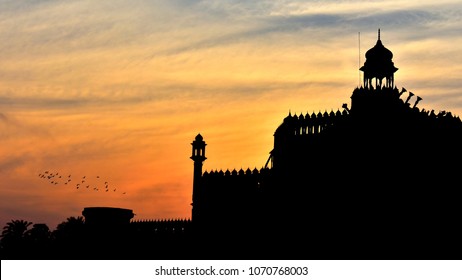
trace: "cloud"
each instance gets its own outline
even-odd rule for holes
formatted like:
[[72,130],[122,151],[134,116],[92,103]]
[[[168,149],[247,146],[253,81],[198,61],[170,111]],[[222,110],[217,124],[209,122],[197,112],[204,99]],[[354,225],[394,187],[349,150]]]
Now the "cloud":
[[9,173],[16,169],[17,169],[22,166],[29,162],[31,158],[30,155],[26,154],[18,154],[20,155],[11,156],[9,157],[4,155],[0,160],[0,173],[8,174]]
[[[364,29],[364,27],[372,27],[373,32],[380,28],[388,30],[407,30],[412,34],[411,30],[433,25],[439,22],[448,20],[445,9],[440,10],[406,9],[407,10],[379,11],[372,11],[364,13],[335,11],[328,13],[285,15],[269,15],[256,17],[253,21],[246,22],[245,29],[237,19],[232,19],[237,24],[235,29],[224,27],[221,33],[216,34],[205,31],[204,34],[192,42],[154,53],[153,57],[159,55],[175,55],[187,52],[224,46],[228,47],[231,45],[246,42],[257,42],[263,38],[269,37],[273,39],[279,34],[291,34],[294,36],[300,36],[300,40],[309,41],[313,44],[338,40],[339,37],[347,37]],[[448,35],[453,34],[454,28],[446,31]],[[437,34],[434,35],[444,36],[441,33]],[[218,26],[223,22],[217,22]],[[419,35],[420,32],[413,32]],[[309,32],[309,36],[304,36]]]
[[4,123],[7,123],[8,121],[8,119],[6,115],[2,113],[0,113],[0,121]]
[[[395,54],[397,68],[397,82],[423,98],[420,107],[462,112],[460,36],[462,8],[460,2],[402,1],[305,1],[183,0],[161,1],[134,0],[94,1],[86,0],[0,1],[0,118],[2,155],[0,169],[9,175],[13,186],[33,185],[36,169],[49,168],[75,170],[84,174],[95,172],[113,176],[115,181],[130,189],[129,203],[122,204],[148,218],[190,214],[191,166],[189,159],[190,142],[199,131],[207,138],[209,157],[204,169],[263,166],[273,145],[272,132],[291,109],[292,113],[333,110],[348,100],[357,80],[357,33],[361,32],[364,49],[372,47],[376,41],[377,29],[381,27],[383,43]],[[80,213],[82,205],[91,201],[67,192],[59,201],[50,195],[51,204],[39,200],[31,211],[40,212],[48,204],[55,205],[56,213]],[[90,202],[100,203],[96,198]]]
[[0,25],[0,34],[9,35],[9,40],[2,40],[0,47],[3,52],[17,51],[18,46],[29,53],[62,52],[72,52],[105,47],[113,48],[135,44],[144,45],[157,39],[170,41],[178,35],[178,40],[188,35],[182,31],[194,31],[196,38],[195,43],[175,47],[166,54],[233,43],[264,37],[271,33],[294,32],[307,28],[333,28],[337,30],[351,30],[355,32],[369,25],[375,30],[380,27],[394,29],[398,27],[408,30],[429,25],[437,22],[460,21],[460,5],[449,3],[433,6],[410,3],[401,8],[395,5],[392,9],[379,8],[389,6],[388,2],[369,3],[350,1],[302,2],[294,1],[278,3],[271,1],[258,1],[254,2],[238,1],[170,1],[166,4],[161,1],[135,1],[129,4],[125,1],[116,1],[110,5],[102,3],[92,3],[85,1],[42,1],[37,4],[30,0],[27,5],[7,4],[2,14],[4,19]]

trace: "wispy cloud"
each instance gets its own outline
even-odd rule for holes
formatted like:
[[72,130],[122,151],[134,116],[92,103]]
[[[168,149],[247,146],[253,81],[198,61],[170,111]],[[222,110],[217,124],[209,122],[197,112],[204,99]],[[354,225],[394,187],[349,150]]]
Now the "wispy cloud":
[[[138,209],[137,201],[143,201],[143,216],[163,214],[171,217],[188,215],[191,183],[190,141],[200,131],[209,142],[207,169],[221,168],[260,167],[266,160],[273,143],[272,132],[288,112],[315,112],[333,109],[348,101],[352,90],[358,83],[358,32],[361,32],[361,55],[377,41],[377,28],[382,29],[382,41],[394,54],[397,84],[424,98],[419,104],[427,109],[450,110],[462,114],[462,67],[462,4],[458,1],[312,1],[176,0],[168,1],[126,0],[100,1],[80,0],[14,1],[0,0],[0,168],[8,177],[8,186],[0,182],[1,203],[27,198],[35,201],[26,204],[31,218],[42,204],[46,216],[56,219],[51,212],[76,213],[86,204],[112,204]],[[131,190],[132,198],[122,202],[113,198],[82,196],[68,190],[57,193],[47,187],[45,196],[37,195],[35,171],[48,167],[68,169],[84,173],[95,170],[114,177]],[[13,210],[15,206],[5,206],[2,215],[28,213]],[[151,199],[163,207],[157,209]]]
[[8,122],[8,119],[6,115],[0,112],[0,121],[4,123]]

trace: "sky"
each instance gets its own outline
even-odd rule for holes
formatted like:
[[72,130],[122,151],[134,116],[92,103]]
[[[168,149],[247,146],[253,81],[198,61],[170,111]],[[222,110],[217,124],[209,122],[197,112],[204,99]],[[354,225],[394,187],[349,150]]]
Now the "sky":
[[191,215],[193,164],[191,160],[191,143],[199,132],[207,144],[203,170],[261,169],[265,164],[273,145],[273,133],[290,111],[294,114],[342,110],[342,103],[350,103],[350,96],[361,80],[359,66],[364,63],[366,51],[375,45],[380,27],[382,44],[393,52],[393,60],[398,70],[395,74],[395,84],[421,97],[418,108],[449,111],[458,116],[462,116],[462,1],[274,1],[114,0],[108,1],[71,0],[0,0],[0,226],[16,218],[36,223],[45,223],[52,229],[69,217],[81,216],[85,207],[101,206],[133,209],[136,220],[171,219],[188,219]]

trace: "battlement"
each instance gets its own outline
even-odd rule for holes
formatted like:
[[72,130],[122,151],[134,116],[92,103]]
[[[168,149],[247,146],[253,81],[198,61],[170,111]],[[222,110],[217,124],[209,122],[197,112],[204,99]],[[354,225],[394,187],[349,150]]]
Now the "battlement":
[[218,177],[223,176],[221,177],[236,176],[241,176],[258,175],[266,173],[270,169],[262,167],[259,171],[256,167],[252,170],[251,171],[248,167],[245,171],[241,168],[238,172],[235,168],[231,172],[228,168],[226,171],[220,170],[219,171],[215,170],[216,171],[212,170],[210,172],[206,171],[203,173],[203,177],[207,177],[212,176]]
[[420,96],[416,96],[414,93],[403,88],[399,91],[396,87],[392,88],[388,87],[368,88],[359,87],[354,90],[351,98],[352,100],[352,104],[351,113],[354,115],[368,115],[369,117],[373,117],[379,115],[384,119],[389,118],[398,117],[400,122],[408,118],[409,118],[413,121],[417,120],[423,122],[433,123],[438,126],[446,124],[455,125],[455,128],[462,124],[459,116],[455,116],[451,113],[443,110],[435,114],[435,110],[427,110],[424,108],[420,109],[417,105],[422,99]]
[[205,171],[203,174],[201,179],[202,189],[203,192],[210,192],[211,195],[226,196],[228,191],[239,189],[245,193],[249,194],[257,190],[261,189],[270,173],[270,168],[262,168],[259,170],[255,167],[252,171],[249,167],[245,170],[241,168],[240,170],[233,169],[231,172],[228,168],[226,171],[221,170],[209,171],[211,172]]
[[347,108],[342,111],[338,109],[335,113],[332,109],[329,114],[326,110],[322,114],[320,110],[317,114],[313,112],[311,115],[307,113],[304,116],[303,114],[297,115],[298,114],[291,115],[290,111],[289,114],[286,118],[285,117],[283,122],[276,131],[277,134],[280,130],[291,135],[316,135],[321,133],[325,130],[339,122],[348,118],[349,114]]
[[160,219],[158,220],[154,219],[149,220],[135,220],[130,222],[130,226],[136,231],[142,232],[148,234],[163,234],[170,233],[168,234],[176,233],[178,234],[187,232],[192,226],[192,222],[191,219]]
[[[301,135],[310,137],[314,137],[333,126],[340,125],[348,121],[353,117],[358,116],[365,116],[364,120],[369,121],[380,119],[385,120],[396,120],[406,124],[406,118],[413,121],[417,120],[421,122],[433,123],[438,126],[443,125],[458,126],[462,125],[462,122],[459,116],[454,116],[451,112],[441,111],[437,113],[433,110],[420,109],[417,104],[423,99],[411,92],[407,92],[405,88],[400,89],[385,86],[383,87],[370,88],[359,87],[355,88],[351,97],[351,108],[350,110],[345,102],[342,107],[343,111],[337,110],[335,113],[332,109],[329,113],[327,111],[309,114],[289,114],[277,129],[275,135],[280,134],[296,136]],[[404,101],[401,97],[405,97]]]
[[146,223],[153,224],[182,224],[191,222],[191,220],[189,219],[183,218],[185,219],[147,219],[133,220],[129,223],[132,224],[141,224],[139,223],[146,224]]
[[200,221],[226,221],[235,220],[235,217],[246,217],[251,220],[260,200],[262,193],[271,180],[271,171],[269,168],[253,169],[248,168],[244,170],[242,168],[238,170],[234,169],[232,170],[227,169],[226,171],[220,170],[205,171],[200,178],[200,186],[195,191],[197,196],[193,203],[193,220]]

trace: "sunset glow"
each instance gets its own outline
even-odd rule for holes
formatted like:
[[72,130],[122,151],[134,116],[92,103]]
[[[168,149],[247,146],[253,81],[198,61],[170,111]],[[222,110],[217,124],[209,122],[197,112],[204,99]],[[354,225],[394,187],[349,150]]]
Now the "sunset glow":
[[[136,219],[190,219],[191,209],[193,165],[191,158],[191,143],[200,132],[207,144],[204,170],[263,168],[273,146],[273,133],[288,113],[308,113],[341,109],[343,103],[350,103],[351,92],[359,83],[358,63],[364,63],[364,53],[376,44],[378,27],[384,45],[394,53],[395,81],[398,88],[404,87],[421,97],[420,108],[449,111],[458,116],[462,115],[462,5],[460,1],[225,1],[123,1],[12,1],[0,0],[0,222],[2,226],[12,219],[24,219],[34,223],[46,223],[52,230],[69,216],[80,216],[84,207],[107,206],[133,209]],[[53,185],[50,179],[41,177],[45,172],[72,177],[71,183],[63,178]],[[77,189],[77,179],[86,181]]]

